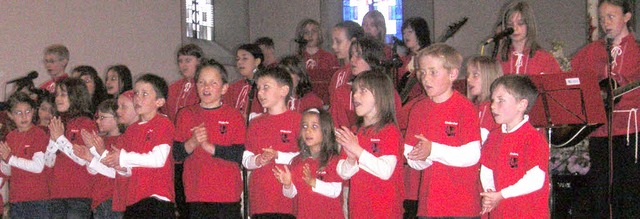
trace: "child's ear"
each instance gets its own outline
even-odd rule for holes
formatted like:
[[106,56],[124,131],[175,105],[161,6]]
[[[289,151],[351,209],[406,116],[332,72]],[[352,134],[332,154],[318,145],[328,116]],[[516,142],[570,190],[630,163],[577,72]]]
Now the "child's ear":
[[221,96],[225,95],[228,90],[229,85],[227,84],[229,83],[224,83],[226,84],[223,84],[221,92]]
[[157,98],[155,101],[156,107],[159,108],[163,106],[166,102],[166,99],[164,98]]
[[289,94],[290,88],[288,85],[284,85],[280,86],[280,94],[282,97],[286,97]]
[[450,78],[449,78],[452,82],[456,80],[457,80],[459,73],[459,69],[457,68],[453,68],[455,69],[451,69],[449,73]]
[[523,112],[523,114],[526,110],[528,106],[528,100],[523,98],[519,101],[518,102],[518,106],[517,108],[518,112]]

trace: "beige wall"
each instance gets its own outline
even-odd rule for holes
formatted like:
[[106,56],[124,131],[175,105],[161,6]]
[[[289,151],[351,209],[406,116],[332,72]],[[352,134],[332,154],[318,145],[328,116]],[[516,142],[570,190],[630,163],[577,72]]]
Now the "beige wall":
[[0,24],[2,34],[0,34],[0,52],[3,57],[0,61],[0,81],[3,85],[6,80],[26,75],[27,71],[36,70],[41,74],[35,82],[37,86],[49,78],[42,63],[44,49],[48,44],[61,43],[70,48],[71,58],[67,70],[69,71],[76,65],[86,64],[94,66],[102,75],[107,66],[118,63],[128,64],[135,76],[141,72],[152,72],[163,76],[171,81],[178,77],[174,54],[181,41],[180,30],[180,15],[181,6],[179,1],[169,0],[156,1],[152,0],[130,1],[93,1],[89,2],[81,0],[23,1],[1,0],[3,11],[0,15]]
[[[119,63],[127,64],[135,74],[142,72],[153,72],[165,77],[170,82],[178,78],[174,53],[181,43],[195,42],[205,50],[205,54],[227,64],[233,79],[239,78],[234,69],[234,50],[238,45],[250,42],[261,36],[271,36],[275,40],[278,56],[295,52],[296,45],[293,41],[296,24],[303,18],[312,18],[320,21],[325,31],[325,48],[330,49],[330,28],[342,20],[341,0],[223,0],[215,1],[215,43],[182,37],[183,28],[184,0],[97,1],[67,0],[41,1],[36,4],[31,1],[0,0],[4,12],[0,14],[0,26],[2,30],[0,52],[4,57],[0,60],[0,83],[23,75],[32,70],[40,71],[40,77],[35,81],[37,85],[48,79],[42,63],[42,51],[45,46],[54,43],[64,43],[71,51],[71,59],[68,70],[77,65],[86,64],[94,66],[101,74],[108,65]],[[449,42],[466,56],[479,53],[480,42],[492,34],[491,26],[495,23],[501,6],[507,0],[405,0],[404,9],[405,17],[422,16],[428,21],[434,36],[439,36],[448,24],[465,16],[471,19]],[[546,49],[550,47],[550,41],[555,39],[565,41],[567,55],[571,54],[586,43],[585,0],[535,0],[533,5],[539,26],[540,41]]]

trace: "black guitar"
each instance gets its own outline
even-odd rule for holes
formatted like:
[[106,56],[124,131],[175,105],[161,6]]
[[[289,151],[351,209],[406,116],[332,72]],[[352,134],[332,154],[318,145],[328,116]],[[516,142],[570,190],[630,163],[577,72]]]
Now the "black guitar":
[[[573,146],[580,142],[603,124],[598,124],[596,125],[579,125],[556,128],[552,128],[551,143],[554,147],[568,147]],[[628,84],[622,87],[618,87],[619,85],[616,81],[610,78],[600,80],[599,85],[604,102],[605,108],[605,112],[608,112],[609,104],[606,100],[607,98],[607,90],[609,90],[609,84],[613,84],[613,95],[614,105],[618,103],[623,95],[636,89],[640,88],[640,80]]]
[[[411,72],[406,72],[403,76],[398,83],[398,87],[397,87],[403,106],[407,102],[410,92],[418,81],[417,78],[412,75]],[[439,37],[436,42],[444,43],[450,38],[468,21],[468,17],[463,17],[462,19],[449,25],[447,29],[444,34]]]

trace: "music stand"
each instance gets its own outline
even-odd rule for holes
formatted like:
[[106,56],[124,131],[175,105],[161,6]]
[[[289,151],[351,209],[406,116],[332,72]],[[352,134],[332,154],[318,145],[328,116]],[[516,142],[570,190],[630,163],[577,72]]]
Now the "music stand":
[[[573,72],[568,73],[533,75],[529,76],[538,89],[539,95],[529,114],[530,121],[533,126],[539,128],[548,128],[548,135],[549,147],[551,147],[552,128],[567,126],[576,126],[595,125],[606,123],[606,116],[604,108],[604,104],[597,80],[596,75],[587,73],[580,74]],[[555,208],[555,196],[553,178],[554,178],[549,170],[550,188],[550,214],[554,216]],[[595,127],[591,126],[590,128],[595,129]]]
[[606,122],[606,115],[604,110],[604,106],[597,79],[595,74],[579,74],[572,71],[567,73],[535,75],[529,75],[530,78],[538,88],[539,95],[532,109],[529,113],[530,117],[530,121],[533,126],[539,128],[552,128],[573,125],[591,125],[602,124]]

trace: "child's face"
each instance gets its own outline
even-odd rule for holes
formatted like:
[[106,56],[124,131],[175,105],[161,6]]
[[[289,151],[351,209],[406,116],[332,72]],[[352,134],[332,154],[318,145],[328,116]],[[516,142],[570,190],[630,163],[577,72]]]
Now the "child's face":
[[107,90],[107,93],[111,95],[117,95],[120,89],[119,84],[119,77],[118,73],[112,70],[111,70],[107,72],[107,76],[105,81],[105,85]]
[[227,84],[223,83],[219,70],[215,68],[211,67],[206,67],[201,70],[198,80],[196,82],[198,94],[201,102],[201,106],[208,108],[210,108],[218,106],[223,95],[226,93],[228,86]]
[[308,24],[304,27],[303,38],[308,41],[307,46],[312,46],[314,47],[318,45],[319,31],[319,27],[313,24]]
[[349,57],[349,51],[351,44],[351,40],[347,38],[347,34],[345,29],[343,28],[334,28],[332,32],[332,48],[338,59],[348,59]]
[[118,105],[118,110],[117,108],[116,114],[118,119],[118,123],[123,124],[126,126],[128,126],[132,124],[137,121],[139,117],[135,111],[133,101],[127,97],[121,96],[120,96],[117,101]]
[[416,34],[414,29],[409,25],[406,28],[402,30],[403,38],[405,44],[411,51],[412,52],[416,53],[420,47]]
[[109,133],[113,131],[118,129],[117,124],[117,118],[113,114],[101,112],[98,112],[97,119],[96,117],[96,122],[101,133]]
[[631,18],[631,13],[624,14],[622,8],[618,6],[608,3],[603,3],[598,10],[600,23],[608,38],[615,38],[619,37],[623,33],[629,32],[626,25]]
[[351,49],[351,55],[350,59],[351,65],[352,74],[356,76],[365,71],[371,70],[371,66],[362,58],[361,53],[358,47],[356,46],[352,46]]
[[11,120],[16,124],[17,128],[20,132],[28,131],[32,126],[32,122],[34,110],[33,109],[28,103],[20,102],[22,103],[19,103],[11,109],[11,111],[8,115]]
[[448,70],[444,68],[444,62],[443,58],[427,55],[429,56],[421,56],[418,61],[418,71],[421,71],[421,83],[430,98],[437,103],[441,103],[447,100],[453,94],[452,85],[457,77],[457,69]]
[[365,122],[370,121],[375,121],[378,113],[375,102],[375,97],[371,90],[363,87],[358,84],[354,85],[353,100],[353,104],[355,112],[359,116],[364,117]]
[[199,60],[197,57],[189,55],[179,55],[178,58],[178,64],[180,73],[186,78],[192,78],[194,77],[197,66],[199,64]]
[[62,75],[64,73],[68,60],[60,58],[57,54],[51,53],[49,54],[45,54],[44,59],[45,69],[46,67],[47,72],[50,76],[55,77]]
[[289,91],[289,87],[285,85],[281,85],[277,83],[277,82],[274,78],[267,76],[261,77],[256,81],[258,92],[258,98],[263,107],[267,109],[271,109],[280,105],[284,104],[285,99]]
[[252,54],[247,51],[243,50],[238,50],[237,53],[236,60],[236,64],[238,71],[243,77],[248,78],[252,78],[253,76],[253,72],[259,65],[261,61],[260,59],[256,59]]
[[507,27],[512,27],[514,30],[513,34],[509,35],[513,42],[516,42],[523,43],[526,41],[527,37],[527,25],[525,21],[520,12],[516,12],[512,14],[511,15],[507,22]]
[[377,37],[380,31],[375,25],[375,24],[374,20],[370,17],[366,17],[363,19],[362,26],[363,27],[365,34],[366,34],[372,37]]
[[81,78],[84,82],[91,97],[94,94],[95,90],[95,83],[93,79],[90,75],[82,75],[84,76],[80,76],[80,80]]
[[523,99],[518,101],[514,96],[507,92],[507,91],[503,85],[498,85],[494,90],[491,97],[492,101],[491,106],[491,110],[496,123],[501,124],[506,124],[509,130],[514,127],[522,121],[524,113],[526,109],[527,105],[527,100]]
[[301,132],[301,136],[305,144],[310,148],[320,147],[322,142],[323,135],[322,134],[322,128],[320,123],[318,114],[312,113],[308,113],[303,116],[302,120],[302,124],[300,132]]
[[67,90],[65,89],[61,89],[61,87],[60,86],[56,86],[55,97],[56,110],[61,113],[66,112],[69,110],[70,106],[70,102]]
[[482,91],[482,84],[481,73],[478,68],[477,65],[471,64],[467,66],[467,90],[470,95],[476,97],[480,95]]
[[151,83],[144,82],[141,81],[136,83],[134,87],[134,96],[133,100],[134,104],[134,108],[137,114],[145,121],[147,121],[153,118],[157,112],[158,108],[164,105],[166,99],[162,98],[159,98]]
[[38,109],[38,116],[40,125],[47,126],[48,126],[53,116],[53,106],[48,102],[45,101],[41,103],[39,108]]

